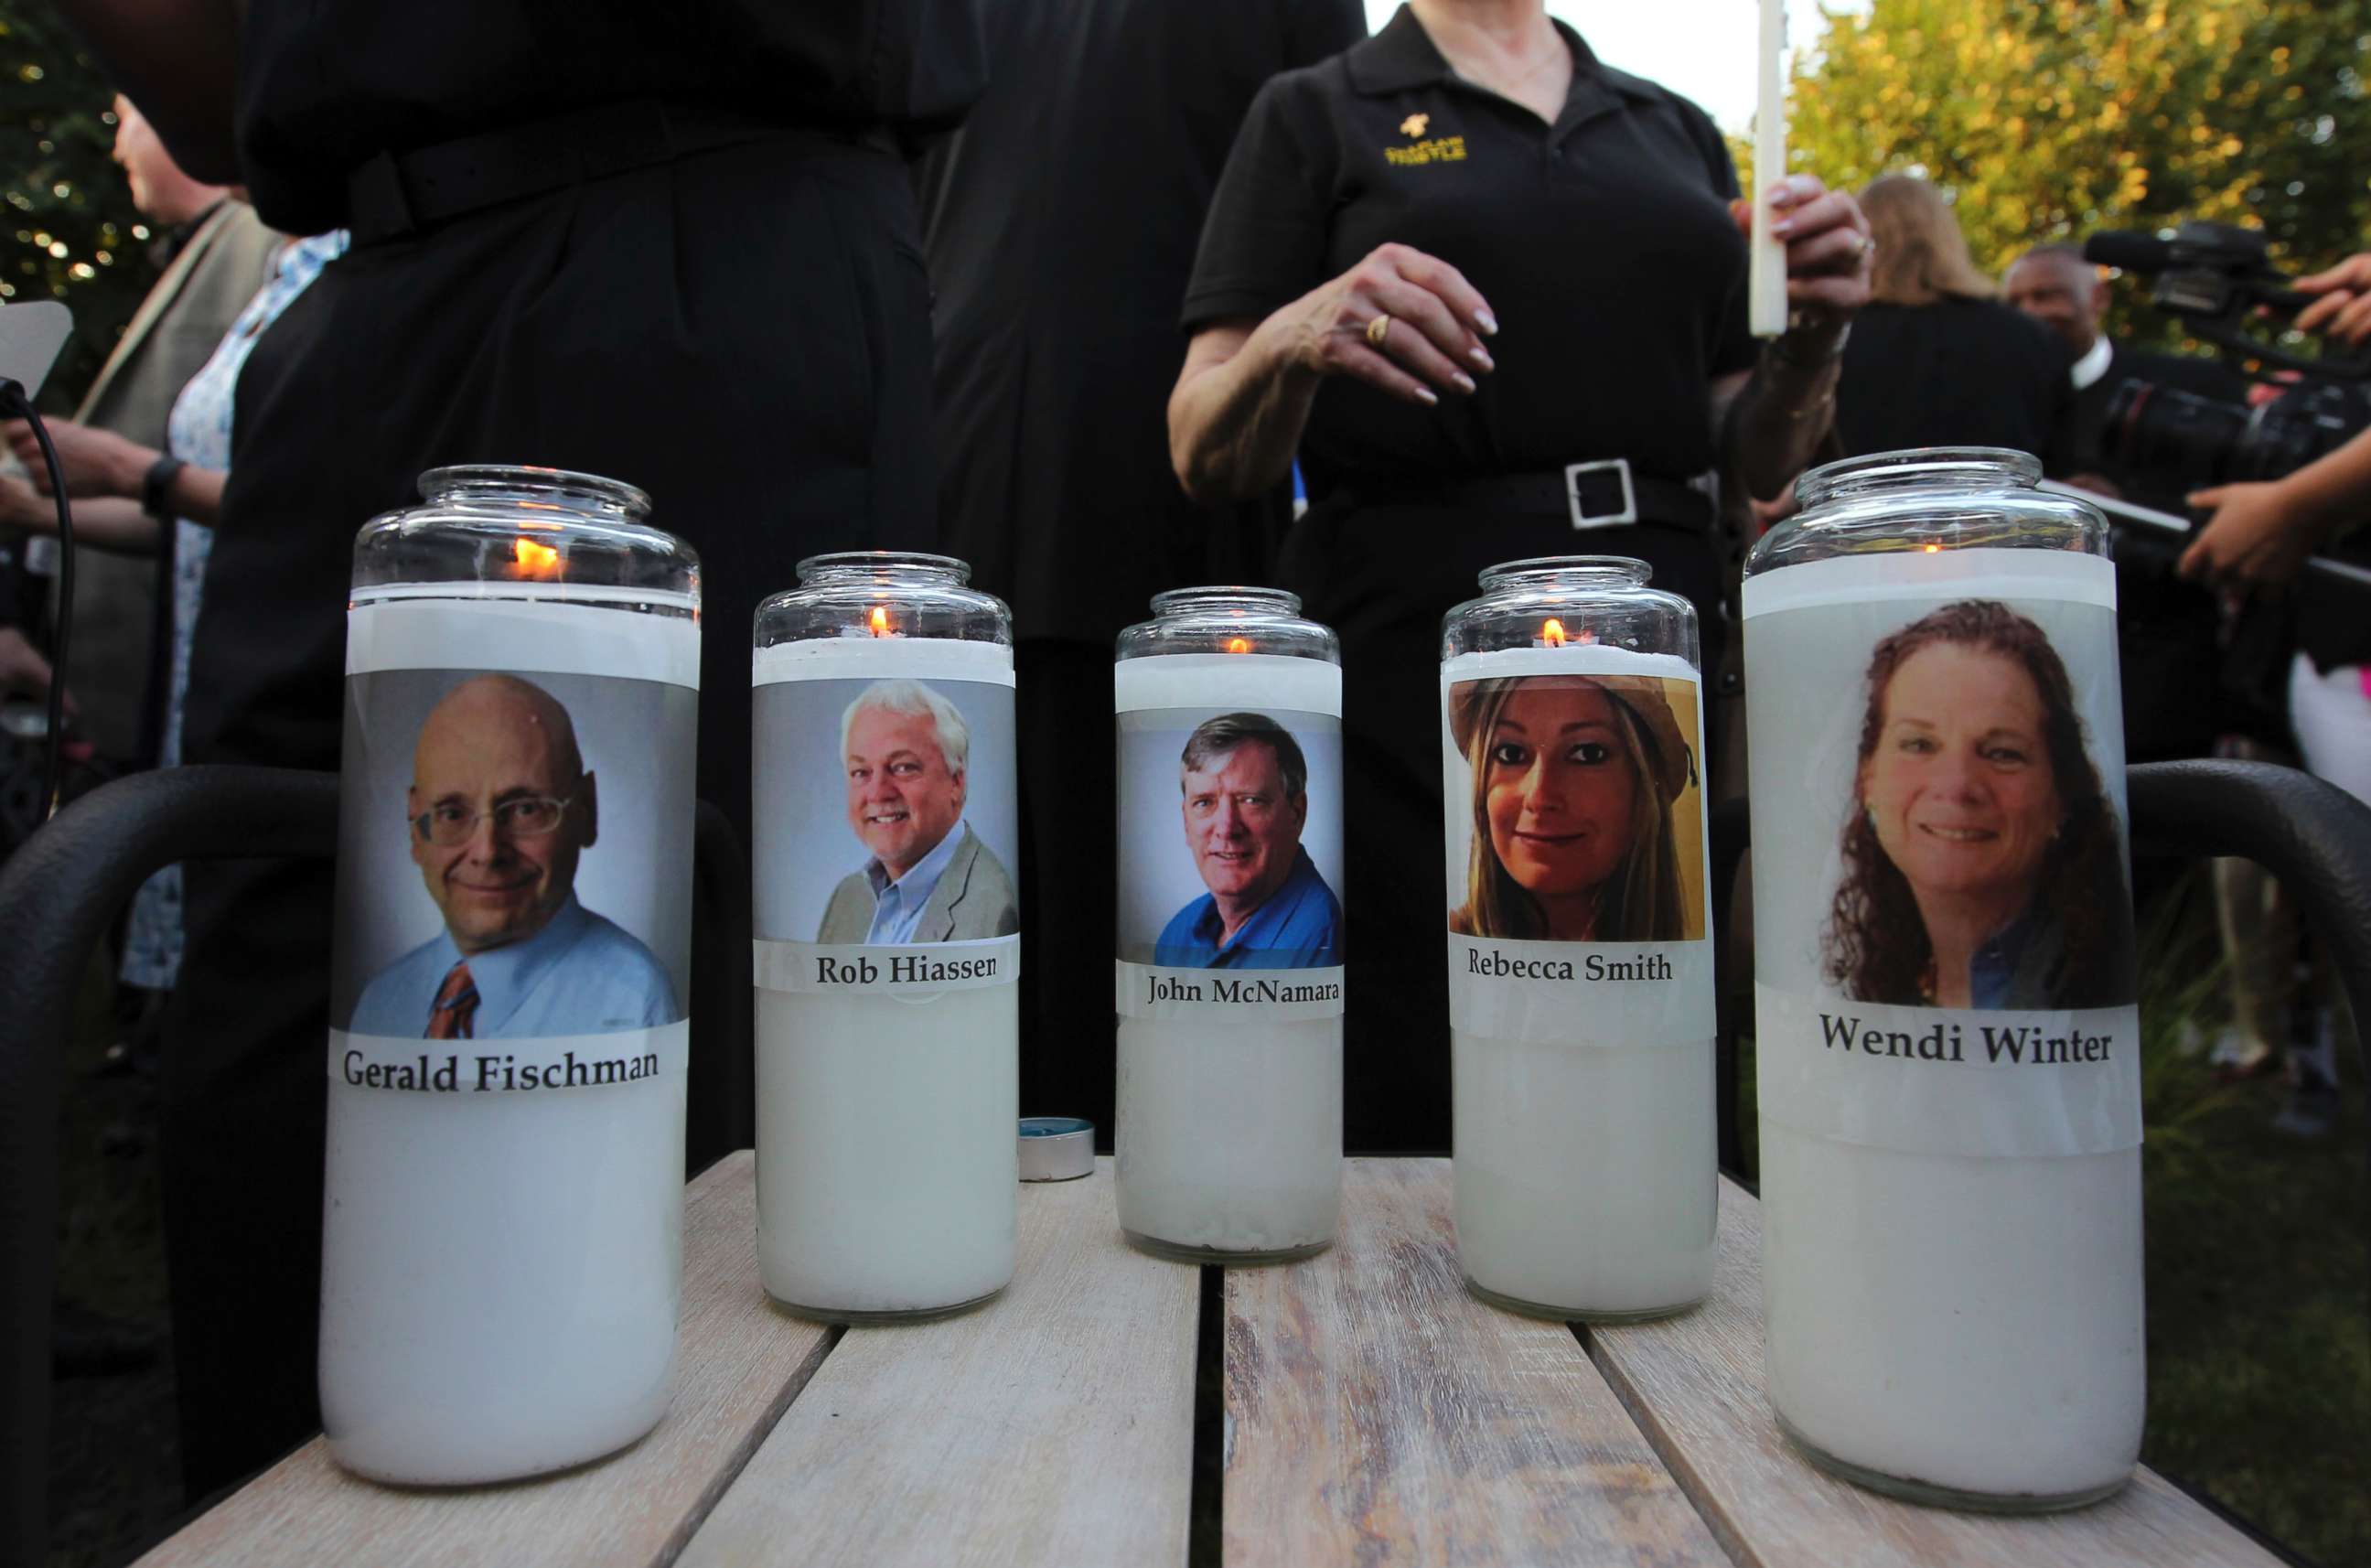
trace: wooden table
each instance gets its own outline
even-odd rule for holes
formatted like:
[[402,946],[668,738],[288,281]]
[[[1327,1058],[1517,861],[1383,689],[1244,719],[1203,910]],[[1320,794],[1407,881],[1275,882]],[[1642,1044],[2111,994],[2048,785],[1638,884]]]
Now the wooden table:
[[[1205,1272],[1135,1253],[1118,1237],[1107,1159],[1089,1179],[1021,1188],[1019,1271],[1008,1294],[984,1310],[940,1323],[839,1330],[773,1309],[756,1283],[752,1156],[723,1160],[688,1189],[682,1355],[671,1413],[649,1437],[609,1460],[542,1481],[449,1492],[387,1489],[344,1476],[316,1440],[155,1550],[144,1563],[332,1564],[1545,1564],[1933,1565],[2273,1564],[2276,1560],[2150,1471],[2104,1505],[2049,1519],[1997,1520],[1899,1504],[1810,1470],[1778,1436],[1762,1393],[1757,1202],[1725,1184],[1716,1295],[1702,1309],[1656,1324],[1582,1331],[1498,1312],[1464,1293],[1453,1250],[1448,1161],[1350,1160],[1340,1246],[1293,1267]],[[1197,1375],[1204,1381],[1205,1493],[1197,1517]]]

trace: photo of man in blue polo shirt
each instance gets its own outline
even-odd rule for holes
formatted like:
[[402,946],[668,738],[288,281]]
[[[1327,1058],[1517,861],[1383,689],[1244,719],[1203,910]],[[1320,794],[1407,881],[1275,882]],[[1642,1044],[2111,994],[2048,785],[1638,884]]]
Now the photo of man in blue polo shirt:
[[1181,806],[1186,839],[1208,894],[1191,901],[1168,921],[1156,942],[1153,962],[1165,968],[1328,969],[1342,964],[1342,908],[1300,842],[1308,816],[1308,765],[1301,747],[1285,728],[1265,714],[1237,712],[1209,720],[1191,732],[1181,757]]

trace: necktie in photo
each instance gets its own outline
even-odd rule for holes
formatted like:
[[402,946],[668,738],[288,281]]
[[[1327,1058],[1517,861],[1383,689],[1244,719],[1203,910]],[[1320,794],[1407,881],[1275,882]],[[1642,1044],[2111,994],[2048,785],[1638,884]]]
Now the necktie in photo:
[[465,959],[456,964],[446,975],[434,1000],[424,1038],[440,1040],[474,1039],[473,1018],[480,998]]

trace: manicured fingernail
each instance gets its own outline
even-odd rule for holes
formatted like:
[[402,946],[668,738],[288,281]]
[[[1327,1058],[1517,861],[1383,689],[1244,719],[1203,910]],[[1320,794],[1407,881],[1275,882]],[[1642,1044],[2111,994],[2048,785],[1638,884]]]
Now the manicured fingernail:
[[1476,389],[1476,385],[1472,377],[1462,372],[1453,372],[1453,380],[1460,389],[1468,394],[1474,393]]
[[1438,405],[1439,396],[1428,387],[1419,386],[1416,389],[1416,394],[1419,401],[1428,406]]
[[1782,238],[1790,234],[1795,226],[1792,220],[1781,218],[1774,221],[1770,230],[1773,237]]
[[1475,319],[1477,324],[1486,335],[1496,335],[1499,330],[1498,324],[1493,314],[1486,308],[1475,311]]
[[1486,372],[1495,370],[1495,363],[1486,351],[1478,345],[1469,348],[1469,357]]

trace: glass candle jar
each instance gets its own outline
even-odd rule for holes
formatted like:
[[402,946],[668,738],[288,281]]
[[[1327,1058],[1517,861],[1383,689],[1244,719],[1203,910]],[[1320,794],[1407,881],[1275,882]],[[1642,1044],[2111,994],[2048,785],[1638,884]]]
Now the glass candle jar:
[[1015,1244],[1019,928],[1013,659],[1007,607],[967,585],[965,563],[933,555],[859,552],[803,561],[797,587],[767,599],[756,614],[753,675],[758,1260],[765,1290],[795,1312],[846,1323],[913,1319],[959,1311],[994,1296],[1012,1278]]
[[469,466],[425,474],[422,505],[374,519],[357,537],[352,576],[332,988],[319,1376],[325,1429],[337,1460],[363,1475],[404,1483],[484,1482],[562,1469],[618,1449],[652,1428],[667,1405],[679,1292],[700,606],[698,559],[683,542],[647,525],[648,498],[610,480],[546,470]]
[[1119,789],[1116,1118],[1117,1210],[1124,1233],[1141,1249],[1185,1260],[1247,1262],[1304,1257],[1331,1244],[1337,1231],[1341,1169],[1343,966],[1341,669],[1336,634],[1300,615],[1295,595],[1260,587],[1197,587],[1161,594],[1151,601],[1155,618],[1120,634],[1115,673]]
[[1569,556],[1515,562],[1481,574],[1482,593],[1444,620],[1441,683],[1456,1228],[1461,1263],[1475,1294],[1509,1309],[1557,1318],[1622,1321],[1664,1315],[1700,1301],[1710,1288],[1717,1219],[1713,965],[1707,916],[1698,631],[1686,599],[1648,587],[1649,567],[1627,557]]
[[1753,548],[1743,594],[1749,682],[1760,1144],[1769,1394],[1782,1426],[1812,1458],[1856,1481],[1922,1501],[2006,1511],[2078,1506],[2124,1484],[2141,1443],[2144,1388],[2138,1033],[2112,568],[2106,521],[2083,503],[2036,491],[2037,461],[2004,449],[1930,449],[1883,454],[1816,469],[1798,484],[1803,507]]

